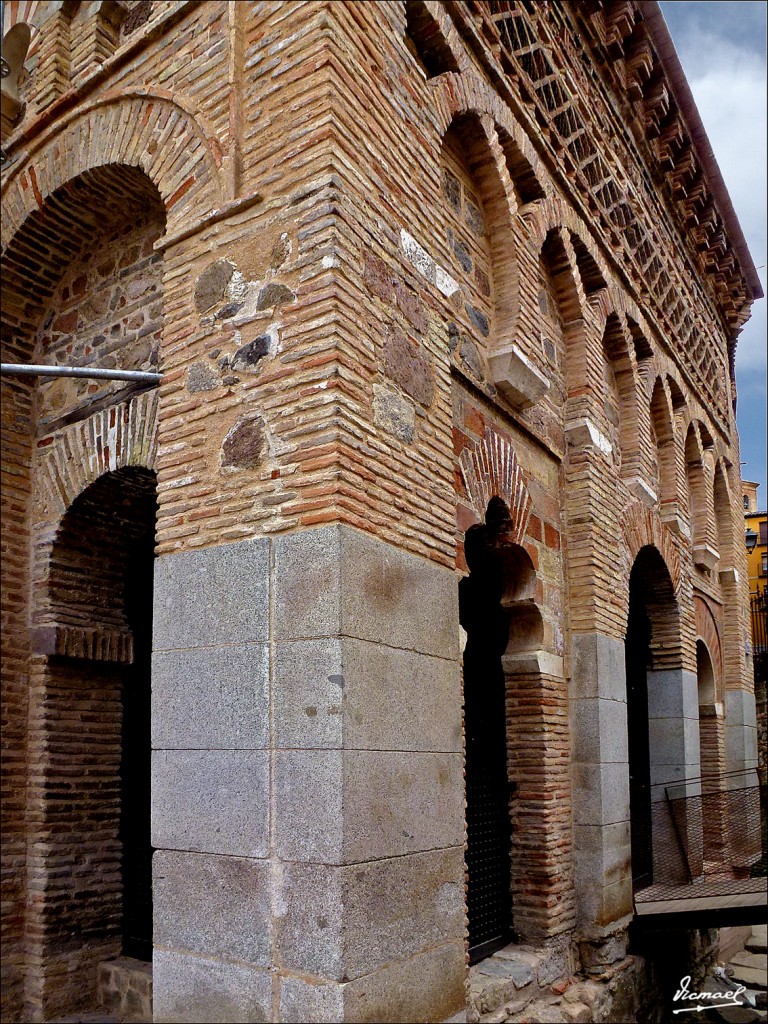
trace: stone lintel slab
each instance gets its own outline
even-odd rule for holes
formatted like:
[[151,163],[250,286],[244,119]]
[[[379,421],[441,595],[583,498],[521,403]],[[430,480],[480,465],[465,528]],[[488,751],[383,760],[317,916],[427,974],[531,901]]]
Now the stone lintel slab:
[[251,1024],[255,1022],[272,1020],[272,975],[268,970],[155,948],[153,962],[153,1011],[155,1024],[201,1024],[218,1021],[233,1024]]
[[179,952],[188,952],[242,962],[268,968],[271,964],[271,916],[270,867],[267,861],[217,855],[158,850],[153,858],[154,941],[156,945]]
[[349,637],[327,637],[314,639],[281,642],[274,645],[274,700],[275,746],[279,748],[331,748],[461,752],[461,676],[458,662]]
[[344,635],[457,661],[458,657],[458,590],[455,572],[402,550],[367,533],[346,526],[334,525],[279,536],[274,542],[275,640],[285,640]]
[[446,942],[463,942],[464,932],[464,858],[462,846],[345,866],[289,863],[280,864],[276,904],[281,910],[276,925],[277,961],[279,968],[336,981],[359,978],[394,961],[404,960]]
[[341,864],[462,845],[464,832],[463,756],[459,753],[444,753],[361,750],[288,750],[275,753],[275,783],[276,847],[278,855],[284,860]]

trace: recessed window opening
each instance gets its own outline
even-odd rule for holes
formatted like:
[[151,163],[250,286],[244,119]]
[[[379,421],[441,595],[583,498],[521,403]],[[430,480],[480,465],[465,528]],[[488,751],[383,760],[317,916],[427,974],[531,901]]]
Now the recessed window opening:
[[491,534],[487,526],[478,524],[468,529],[465,539],[465,556],[470,572],[459,584],[460,622],[467,635],[463,666],[466,751],[467,848],[466,857],[470,961],[476,962],[507,943],[511,939],[512,917],[510,886],[510,827],[507,761],[505,699],[505,677],[502,658],[509,641],[509,613],[502,607],[503,585],[501,566],[492,549]]

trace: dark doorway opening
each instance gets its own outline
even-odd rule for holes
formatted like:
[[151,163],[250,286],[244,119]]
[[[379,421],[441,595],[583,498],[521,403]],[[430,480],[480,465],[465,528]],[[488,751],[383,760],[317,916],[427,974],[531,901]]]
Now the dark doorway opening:
[[629,773],[630,777],[630,824],[633,890],[637,891],[650,885],[653,878],[652,837],[652,823],[647,673],[651,663],[651,623],[646,611],[643,590],[636,563],[630,578],[629,612],[625,648],[627,699]]
[[133,663],[126,669],[122,698],[121,762],[120,766],[121,798],[119,837],[122,849],[123,909],[122,920],[122,948],[125,956],[147,961],[152,960],[152,853],[150,821],[151,783],[151,661],[152,639],[152,591],[154,560],[154,533],[137,539],[125,586],[126,617],[133,636]]
[[67,762],[68,798],[50,806],[63,826],[60,855],[66,857],[74,843],[79,851],[79,876],[64,886],[51,910],[60,929],[79,938],[82,962],[97,963],[122,955],[148,961],[152,956],[152,908],[150,806],[152,594],[157,497],[154,472],[138,467],[128,467],[103,474],[76,498],[64,516],[51,554],[50,593],[52,618],[60,632],[79,639],[79,657],[49,659],[50,690],[62,691],[60,721],[47,726],[63,733],[68,722],[79,721],[80,729],[67,729],[60,751]]
[[468,529],[465,540],[465,553],[470,574],[459,583],[460,622],[467,635],[463,664],[466,753],[467,851],[467,892],[470,962],[476,962],[509,942],[512,936],[511,877],[510,853],[511,833],[506,735],[505,680],[502,658],[509,641],[509,613],[502,607],[503,585],[502,565],[492,550],[487,527],[478,525]]

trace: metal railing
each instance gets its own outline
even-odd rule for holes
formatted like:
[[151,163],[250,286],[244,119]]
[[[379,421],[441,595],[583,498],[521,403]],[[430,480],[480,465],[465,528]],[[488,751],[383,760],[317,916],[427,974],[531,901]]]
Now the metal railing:
[[762,591],[750,596],[750,603],[753,656],[765,656],[768,652],[768,591],[764,586]]
[[635,893],[636,901],[659,899],[685,899],[695,895],[705,897],[764,893],[766,885],[766,785],[760,782],[756,768],[685,780],[664,789],[664,799],[652,804],[652,835],[653,869],[648,884]]

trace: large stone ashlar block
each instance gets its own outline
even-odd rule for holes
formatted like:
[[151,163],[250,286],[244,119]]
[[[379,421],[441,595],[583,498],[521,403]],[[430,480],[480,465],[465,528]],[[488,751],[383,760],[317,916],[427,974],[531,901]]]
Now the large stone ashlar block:
[[287,641],[273,645],[274,743],[277,748],[341,748],[365,750],[461,752],[461,725],[457,710],[461,704],[461,679],[459,662],[351,637],[322,637],[314,639]]
[[269,639],[269,541],[265,538],[163,556],[157,559],[155,569],[153,627],[153,651],[162,651],[215,646],[234,643],[265,642]]
[[279,751],[275,755],[276,852],[285,860],[339,864],[462,845],[464,828],[463,755],[417,752],[312,750],[308,751]]
[[158,1024],[225,1022],[232,1024],[250,1024],[272,1020],[272,977],[269,970],[163,950],[155,950],[153,962],[153,1007],[154,1021]]
[[457,661],[458,657],[458,590],[454,572],[406,552],[372,536],[347,527],[337,525],[284,535],[274,541],[274,639],[279,641],[332,636],[348,636]]
[[[463,849],[452,848],[340,867],[323,864],[282,863],[276,877],[275,906],[275,939],[280,968],[300,974],[318,976],[334,981],[353,980],[380,969],[393,960],[404,960],[453,941],[462,935],[464,926]],[[376,923],[372,928],[372,913]]]
[[246,750],[158,750],[152,754],[152,841],[155,848],[260,858],[267,855],[269,840],[269,765],[267,752]]
[[351,1024],[380,1024],[384,1022],[441,1021],[466,1018],[453,1016],[465,1000],[465,958],[463,942],[447,944],[404,961],[392,963],[366,976],[346,983],[330,982],[316,983],[310,979],[295,977],[283,977],[280,983],[280,1020],[285,1024],[347,1022]]

